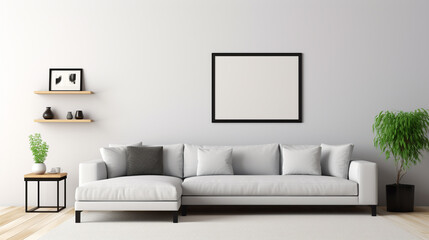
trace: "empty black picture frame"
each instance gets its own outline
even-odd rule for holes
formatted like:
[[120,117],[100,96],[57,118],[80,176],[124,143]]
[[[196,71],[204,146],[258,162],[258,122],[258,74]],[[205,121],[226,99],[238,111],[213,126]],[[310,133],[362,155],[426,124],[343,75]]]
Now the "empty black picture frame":
[[[49,70],[49,91],[82,91],[83,89],[83,69],[81,68],[52,68],[50,69]],[[60,74],[63,73],[65,74],[61,76],[65,78],[63,79],[62,77],[61,81],[67,82],[67,81],[71,83],[67,85],[57,86],[56,85],[56,80],[55,78],[57,74]],[[72,86],[72,82],[73,80],[70,76],[70,73],[76,74],[74,79],[75,82]]]
[[[302,89],[302,53],[212,53],[212,123],[301,123],[303,114],[302,111],[302,100],[303,96]],[[221,118],[216,115],[216,66],[216,57],[297,57],[298,68],[297,71],[298,76],[296,80],[297,82],[297,106],[297,116],[293,118],[284,118],[280,119],[276,118],[275,119],[267,117],[268,118],[225,118]],[[284,103],[286,107],[288,103]],[[239,92],[239,89],[236,90]]]

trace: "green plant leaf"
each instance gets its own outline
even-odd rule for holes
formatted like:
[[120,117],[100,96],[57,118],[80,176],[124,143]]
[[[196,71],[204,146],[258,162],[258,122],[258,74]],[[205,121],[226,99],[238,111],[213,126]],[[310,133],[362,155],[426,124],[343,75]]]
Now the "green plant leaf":
[[372,129],[375,134],[373,143],[375,147],[379,149],[384,153],[386,160],[387,160],[393,157],[394,162],[398,163],[398,171],[396,183],[399,183],[400,179],[410,167],[421,162],[422,151],[429,150],[429,140],[427,136],[429,128],[429,115],[427,110],[421,108],[411,112],[407,112],[399,111],[400,112],[383,111],[376,115]]
[[49,147],[46,142],[43,142],[41,137],[40,133],[35,133],[34,135],[30,135],[29,137],[30,147],[31,152],[32,150],[33,158],[35,163],[43,163],[46,159],[49,148]]

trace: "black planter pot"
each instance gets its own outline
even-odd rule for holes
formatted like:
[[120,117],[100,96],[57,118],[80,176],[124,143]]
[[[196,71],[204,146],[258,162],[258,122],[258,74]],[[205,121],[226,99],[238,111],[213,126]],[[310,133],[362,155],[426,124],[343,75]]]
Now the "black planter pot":
[[414,210],[414,193],[415,187],[414,185],[398,184],[389,184],[391,185],[386,185],[386,195],[387,207],[387,211],[394,212],[413,212]]

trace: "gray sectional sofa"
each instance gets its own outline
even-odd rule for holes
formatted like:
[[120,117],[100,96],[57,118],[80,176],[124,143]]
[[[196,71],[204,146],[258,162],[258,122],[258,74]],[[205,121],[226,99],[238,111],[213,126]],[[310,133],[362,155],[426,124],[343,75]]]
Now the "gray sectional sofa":
[[[246,146],[231,146],[233,175],[210,175],[198,176],[198,149],[203,148],[207,149],[220,147],[181,144],[163,146],[163,175],[112,176],[116,166],[101,159],[79,164],[79,186],[76,190],[75,197],[76,222],[81,222],[81,211],[171,211],[173,215],[173,222],[178,222],[178,211],[182,209],[182,215],[186,215],[187,206],[194,205],[362,205],[371,206],[373,216],[376,216],[377,194],[377,168],[375,163],[361,160],[347,162],[345,176],[330,176],[325,174],[336,167],[329,163],[323,162],[323,152],[320,164],[321,174],[285,174],[285,160],[285,155],[282,151],[282,145],[276,144],[270,144]],[[331,155],[339,154],[332,151]]]

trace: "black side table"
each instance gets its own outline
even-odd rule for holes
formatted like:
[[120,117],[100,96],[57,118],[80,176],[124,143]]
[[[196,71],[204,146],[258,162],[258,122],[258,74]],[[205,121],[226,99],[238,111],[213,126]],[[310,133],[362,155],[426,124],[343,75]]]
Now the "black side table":
[[[66,185],[67,173],[61,173],[49,174],[51,173],[43,174],[35,174],[32,173],[24,175],[25,187],[25,211],[28,212],[59,212],[63,209],[66,208]],[[56,181],[57,183],[57,205],[55,206],[40,206],[40,181]],[[31,208],[33,209],[28,209],[28,181],[37,181],[37,207]],[[59,200],[59,182],[64,179],[64,205],[60,207]],[[56,210],[52,211],[35,211],[40,208],[56,208]]]

